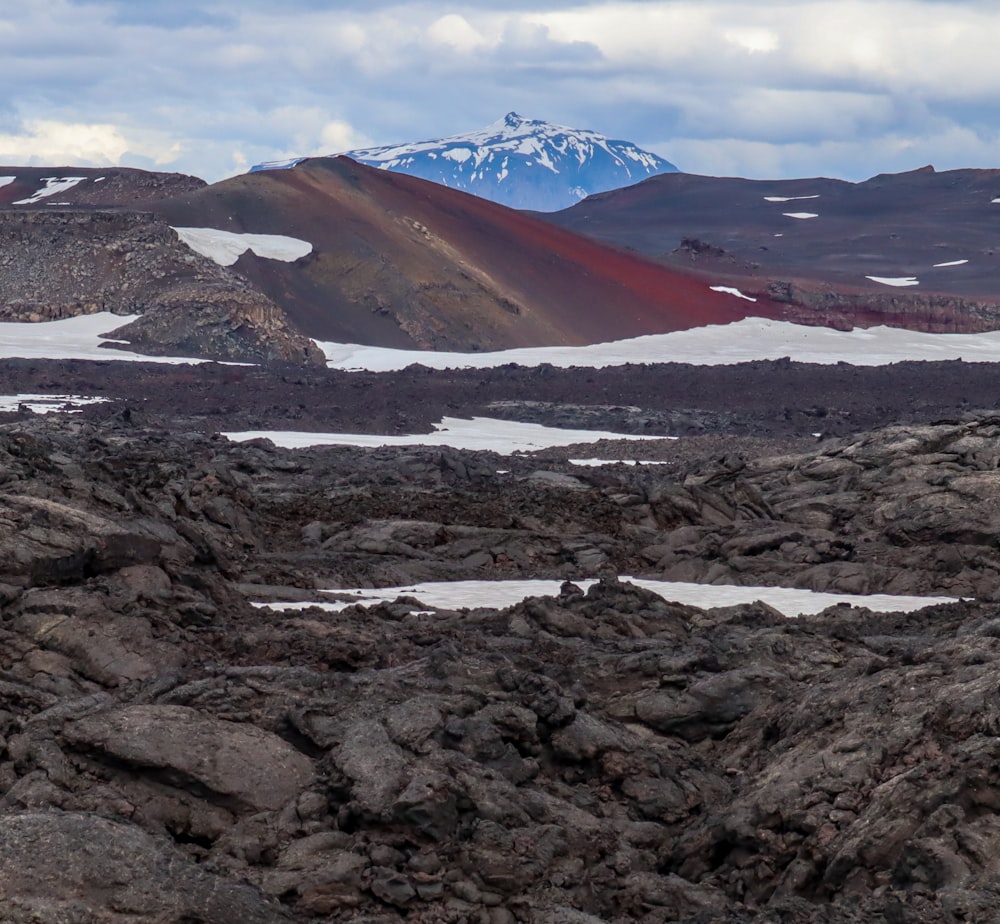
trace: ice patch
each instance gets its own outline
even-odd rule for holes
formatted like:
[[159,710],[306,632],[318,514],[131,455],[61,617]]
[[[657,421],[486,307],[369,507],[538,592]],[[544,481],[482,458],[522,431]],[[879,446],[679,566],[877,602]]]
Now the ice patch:
[[[955,602],[957,598],[881,595],[850,595],[777,587],[752,587],[657,581],[626,576],[621,578],[658,594],[668,601],[705,608],[739,605],[761,601],[790,617],[815,614],[837,604],[862,606],[878,612],[913,611],[927,606]],[[414,596],[424,605],[446,609],[475,608],[505,608],[516,604],[530,596],[558,596],[562,582],[557,580],[513,580],[509,581],[478,581],[432,582],[377,589],[355,588],[340,590],[328,589],[329,593],[352,594],[356,599],[349,601],[306,603],[279,603],[255,604],[277,610],[298,609],[319,605],[323,609],[336,612],[356,603],[368,606],[395,600],[399,596]],[[588,579],[575,581],[584,591],[597,581]]]
[[737,288],[722,286],[710,286],[709,288],[713,291],[730,294],[752,302],[757,302],[756,298],[748,296],[743,293]]
[[139,315],[122,316],[102,312],[48,322],[32,323],[0,322],[0,358],[61,359],[78,359],[104,361],[130,361],[164,363],[200,363],[206,360],[180,357],[147,356],[125,350],[101,348],[100,344],[108,341],[100,335],[138,319]]
[[919,285],[919,280],[915,277],[886,277],[866,276],[865,278],[881,284],[897,287],[903,287]]
[[296,238],[280,235],[237,233],[211,228],[175,228],[175,232],[183,242],[198,253],[211,259],[221,266],[232,266],[248,248],[259,257],[278,260],[285,262],[292,262],[312,252],[312,244]]
[[473,152],[467,148],[455,148],[446,150],[441,152],[441,156],[445,158],[461,164],[466,162],[472,158]]
[[629,364],[674,362],[701,365],[724,365],[787,357],[793,361],[822,364],[845,362],[869,367],[905,361],[964,359],[968,361],[1000,362],[1000,331],[964,334],[918,332],[882,326],[841,331],[761,318],[747,318],[730,324],[706,326],[687,330],[578,347],[523,348],[487,353],[452,353],[412,351],[325,342],[317,344],[326,354],[330,368],[372,371],[397,371],[415,363],[438,369],[461,368],[491,368],[510,363],[531,367],[545,363],[562,368],[574,366],[597,368]]
[[20,394],[16,395],[0,395],[0,412],[16,412],[22,406],[37,414],[45,414],[58,411],[74,413],[79,411],[86,405],[106,403],[108,399],[101,397],[89,397],[70,395]]
[[286,431],[248,431],[222,433],[228,439],[239,442],[260,438],[266,438],[284,448],[305,448],[314,446],[343,445],[366,447],[401,446],[447,446],[458,449],[487,450],[506,455],[516,451],[531,451],[575,444],[595,442],[602,439],[615,440],[642,440],[656,437],[591,430],[577,430],[547,427],[543,425],[477,417],[470,420],[446,417],[436,425],[434,433],[397,436],[371,434],[313,433]]
[[970,261],[967,259],[958,260],[934,264],[934,268],[950,267],[962,265],[966,264]]
[[19,205],[32,204],[42,199],[59,193],[69,189],[86,179],[86,177],[51,177],[42,179],[46,185],[36,192],[30,197],[16,201],[12,204]]
[[815,199],[820,197],[818,193],[814,195],[785,197],[771,196],[767,196],[763,197],[765,201],[776,203],[782,203],[791,201]]
[[[583,467],[599,467],[611,465],[628,465],[635,466],[658,465],[670,464],[669,461],[663,460],[612,459],[603,459],[591,458],[589,459],[568,459],[567,461],[571,464]],[[658,439],[663,439],[676,440],[680,437],[655,437]]]
[[817,213],[803,212],[795,212],[791,213],[781,213],[786,217],[803,220],[812,219],[819,217]]

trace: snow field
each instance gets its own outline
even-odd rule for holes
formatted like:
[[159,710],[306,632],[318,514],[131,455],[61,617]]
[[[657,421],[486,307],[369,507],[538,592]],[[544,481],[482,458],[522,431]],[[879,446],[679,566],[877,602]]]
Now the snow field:
[[172,228],[183,242],[193,250],[222,266],[231,266],[249,249],[259,257],[288,262],[292,262],[312,252],[312,243],[295,238],[281,235],[238,233],[209,228]]
[[0,322],[0,358],[71,359],[168,363],[200,363],[206,360],[181,357],[148,356],[124,350],[102,348],[100,344],[110,342],[101,335],[136,320],[140,315],[120,316],[105,311],[56,321],[36,323]]
[[34,204],[42,199],[70,189],[87,178],[83,177],[50,177],[42,179],[46,185],[27,198],[16,201],[12,204],[19,205]]
[[867,276],[865,278],[878,283],[890,286],[899,287],[903,287],[919,285],[919,280],[915,277],[889,277]]
[[393,436],[372,434],[312,433],[285,431],[256,431],[228,432],[221,434],[232,441],[240,442],[260,438],[266,438],[284,448],[301,448],[329,445],[345,445],[363,447],[402,446],[446,446],[458,449],[494,451],[506,455],[516,451],[531,451],[581,443],[591,443],[602,439],[615,440],[643,440],[657,437],[622,434],[604,431],[554,428],[536,424],[476,417],[469,420],[446,417],[436,425],[434,433]]
[[[894,612],[915,610],[931,605],[955,602],[957,598],[880,595],[858,595],[827,593],[783,587],[752,587],[657,581],[623,576],[621,580],[628,581],[662,596],[665,600],[705,608],[738,605],[761,601],[789,617],[815,614],[837,604],[866,607],[874,611]],[[348,601],[326,601],[286,603],[274,602],[253,604],[275,610],[296,610],[316,606],[331,612],[338,612],[356,603],[367,606],[393,601],[400,596],[416,597],[423,605],[447,609],[486,607],[501,608],[511,606],[530,596],[558,595],[562,581],[554,580],[513,580],[509,581],[477,581],[433,582],[378,589],[359,588],[326,590],[321,592],[352,595],[355,599]],[[588,579],[575,582],[585,590],[597,581]]]
[[1000,362],[1000,331],[970,334],[936,334],[910,331],[882,326],[843,331],[750,317],[737,322],[580,347],[523,348],[489,353],[466,354],[399,350],[328,342],[317,342],[327,355],[329,367],[346,370],[395,371],[416,363],[433,368],[491,368],[511,362],[533,367],[544,363],[563,368],[576,366],[599,368],[635,363],[673,362],[700,365],[723,365],[787,357],[793,361],[823,364],[846,362],[856,365],[874,366],[906,361],[963,359],[967,361]]
[[108,399],[100,397],[87,397],[71,395],[19,394],[17,395],[0,395],[0,412],[16,412],[23,405],[35,414],[44,414],[57,411],[77,412],[85,405],[105,403]]

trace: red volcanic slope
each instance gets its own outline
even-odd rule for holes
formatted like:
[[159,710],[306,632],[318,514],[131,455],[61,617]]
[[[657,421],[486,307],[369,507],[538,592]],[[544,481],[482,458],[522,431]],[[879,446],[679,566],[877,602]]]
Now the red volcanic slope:
[[175,226],[215,227],[231,231],[288,235],[312,242],[315,253],[291,265],[246,255],[235,265],[289,313],[306,334],[323,339],[426,348],[489,349],[529,345],[586,344],[737,320],[750,314],[780,317],[781,307],[763,300],[755,303],[710,290],[706,279],[660,265],[644,257],[600,243],[537,218],[421,179],[364,166],[344,158],[317,158],[290,169],[247,174],[151,206]]

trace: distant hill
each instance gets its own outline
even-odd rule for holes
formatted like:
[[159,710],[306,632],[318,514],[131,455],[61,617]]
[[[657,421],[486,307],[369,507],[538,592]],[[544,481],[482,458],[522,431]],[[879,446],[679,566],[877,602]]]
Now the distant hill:
[[[344,156],[371,166],[415,176],[516,208],[549,211],[565,208],[588,195],[633,184],[654,175],[678,170],[673,164],[626,141],[612,140],[596,132],[565,127],[523,117],[513,112],[482,130],[435,140],[382,146],[345,152]],[[256,165],[250,172],[290,167],[302,161],[298,159]]]
[[728,276],[731,284],[752,295],[766,295],[802,309],[800,318],[823,324],[882,323],[938,331],[1000,328],[1000,170],[967,169],[939,172],[927,167],[899,174],[882,174],[857,184],[823,177],[767,181],[678,174],[659,175],[630,188],[601,193],[562,212],[540,216],[555,224],[643,254],[672,267],[700,273],[712,281]]

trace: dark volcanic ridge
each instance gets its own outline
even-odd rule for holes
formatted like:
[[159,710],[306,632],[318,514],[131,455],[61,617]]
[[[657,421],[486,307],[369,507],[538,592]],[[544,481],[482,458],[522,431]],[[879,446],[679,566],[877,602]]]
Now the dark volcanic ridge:
[[[666,173],[628,188],[595,195],[562,212],[542,217],[615,245],[632,248],[669,266],[692,270],[713,281],[724,277],[747,293],[765,295],[790,306],[790,318],[824,324],[881,323],[926,330],[982,330],[1000,327],[1000,241],[996,234],[1000,171],[969,169],[937,173],[931,167],[900,174],[882,174],[858,184],[823,178],[764,181]],[[915,279],[916,284],[901,286],[874,282],[869,276],[892,280]]]
[[[847,435],[887,422],[922,424],[1000,408],[1000,377],[996,363],[908,362],[879,367],[800,364],[783,360],[714,367],[673,364],[616,366],[603,369],[508,366],[481,370],[434,370],[416,365],[397,373],[379,373],[205,365],[148,365],[137,363],[29,360],[0,360],[0,394],[36,393],[73,394],[107,398],[117,410],[180,419],[185,427],[204,432],[263,429],[353,433],[427,433],[444,416],[506,418],[557,426],[659,436],[732,435],[779,440]],[[101,419],[106,412],[99,406],[81,412]]]

